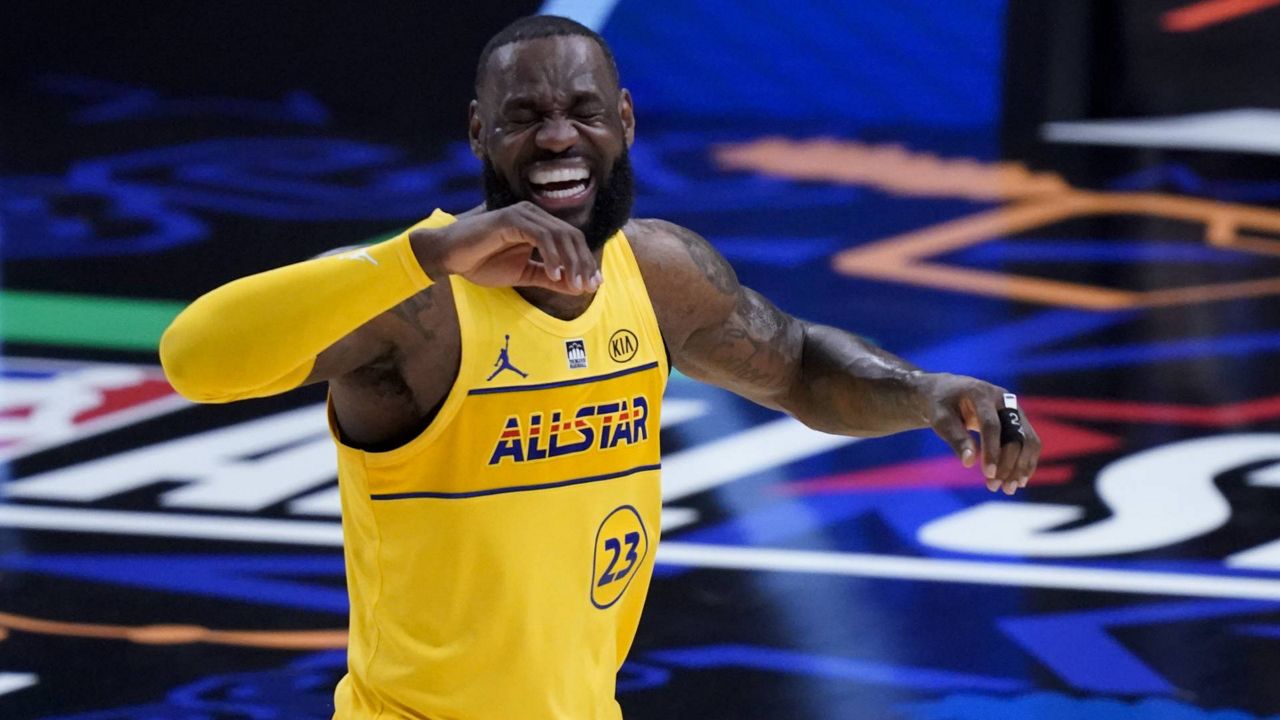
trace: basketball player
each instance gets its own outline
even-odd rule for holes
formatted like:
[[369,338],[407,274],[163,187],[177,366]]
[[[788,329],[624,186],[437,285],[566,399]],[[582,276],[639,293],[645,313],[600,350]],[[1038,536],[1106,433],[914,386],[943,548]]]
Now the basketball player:
[[631,645],[651,576],[660,529],[659,432],[663,389],[671,367],[832,433],[872,437],[929,426],[969,465],[981,461],[989,489],[1014,493],[1035,471],[1040,445],[1034,430],[1006,405],[1004,390],[973,378],[924,372],[846,332],[795,319],[746,286],[709,243],[689,229],[658,219],[631,219],[632,179],[627,152],[636,132],[631,95],[621,88],[612,55],[599,35],[565,18],[520,19],[494,37],[481,54],[469,120],[470,147],[484,163],[485,205],[455,216],[439,210],[393,240],[239,279],[197,300],[174,321],[160,344],[162,361],[174,388],[193,401],[224,402],[273,394],[327,380],[330,424],[337,448],[351,614],[348,673],[337,686],[335,717],[345,719],[616,720],[615,677]]

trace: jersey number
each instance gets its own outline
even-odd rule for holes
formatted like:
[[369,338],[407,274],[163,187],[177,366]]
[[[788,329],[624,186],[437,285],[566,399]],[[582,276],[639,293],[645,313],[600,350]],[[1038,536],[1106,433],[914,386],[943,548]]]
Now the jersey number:
[[615,581],[623,579],[631,570],[638,560],[636,550],[640,542],[640,534],[636,532],[629,532],[621,540],[627,544],[625,559],[628,563],[614,574],[614,569],[622,555],[621,543],[618,538],[609,538],[605,540],[604,546],[606,550],[612,553],[612,558],[597,583],[597,587],[601,587]]
[[616,603],[635,579],[644,575],[644,564],[649,552],[649,538],[643,521],[637,509],[631,505],[621,505],[609,513],[601,523],[595,534],[594,547],[591,552],[592,564],[592,574],[589,582],[590,600],[597,609],[607,609]]

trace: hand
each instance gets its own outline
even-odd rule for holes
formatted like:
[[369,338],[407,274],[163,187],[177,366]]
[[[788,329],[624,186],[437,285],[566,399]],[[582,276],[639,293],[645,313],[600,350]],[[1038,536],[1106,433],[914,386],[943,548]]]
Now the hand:
[[590,251],[581,231],[530,202],[526,202],[460,219],[444,228],[415,230],[410,239],[416,255],[424,270],[432,279],[439,280],[449,274],[458,274],[479,285],[498,287],[534,286],[568,294],[581,294],[595,291],[603,281],[594,256]]
[[1001,428],[997,410],[1004,407],[1004,389],[970,377],[938,373],[921,375],[919,388],[926,418],[934,431],[951,446],[966,467],[971,467],[979,456],[969,431],[979,432],[981,456],[988,489],[994,492],[1003,488],[1005,493],[1011,495],[1026,484],[1035,471],[1041,451],[1041,441],[1024,414],[1022,421],[1023,441],[1000,445]]

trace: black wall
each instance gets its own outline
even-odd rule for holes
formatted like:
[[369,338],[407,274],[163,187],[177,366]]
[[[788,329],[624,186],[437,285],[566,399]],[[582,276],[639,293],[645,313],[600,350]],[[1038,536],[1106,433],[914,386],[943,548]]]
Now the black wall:
[[1186,0],[1010,0],[1007,21],[1002,143],[1006,156],[1030,161],[1037,165],[1073,167],[1071,153],[1057,153],[1038,140],[1039,126],[1047,121],[1162,116],[1243,108],[1280,108],[1280,9],[1272,8],[1188,32],[1169,31],[1164,22],[1168,12],[1194,4]]
[[464,122],[476,57],[487,38],[513,18],[537,11],[537,0],[468,0],[464,2],[377,0],[366,2],[198,2],[190,0],[131,0],[120,4],[88,0],[30,0],[6,5],[0,25],[0,75],[6,105],[20,98],[25,84],[38,73],[67,73],[149,86],[163,92],[277,99],[287,91],[304,89],[315,94],[334,111],[342,128],[388,139],[428,139],[440,133],[456,134]]

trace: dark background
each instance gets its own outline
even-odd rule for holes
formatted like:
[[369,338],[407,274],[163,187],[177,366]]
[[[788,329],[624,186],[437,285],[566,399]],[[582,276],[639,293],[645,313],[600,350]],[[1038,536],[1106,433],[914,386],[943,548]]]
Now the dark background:
[[[995,379],[1026,397],[1208,408],[1273,399],[1276,392],[1277,298],[1100,314],[832,273],[829,257],[840,250],[992,209],[996,204],[722,170],[710,159],[716,143],[826,136],[981,162],[1006,158],[1065,175],[1077,187],[1114,191],[1117,178],[1148,169],[1185,165],[1206,179],[1202,192],[1157,177],[1146,190],[1277,205],[1275,156],[1048,144],[1038,138],[1043,122],[1138,117],[1280,105],[1280,9],[1190,33],[1164,33],[1158,18],[1192,0],[904,0],[900,3],[622,0],[604,30],[638,103],[638,210],[703,232],[733,263],[742,279],[792,313],[864,334],[923,365]],[[10,2],[0,23],[0,269],[3,290],[185,302],[231,279],[394,231],[442,205],[456,211],[480,199],[474,161],[459,153],[477,54],[495,31],[539,2],[276,2]],[[1197,611],[1186,599],[830,576],[697,569],[656,579],[621,698],[630,718],[899,718],[904,703],[942,701],[936,688],[834,679],[821,671],[861,664],[975,674],[1024,681],[1027,695],[950,691],[994,710],[949,718],[990,718],[1037,693],[1081,705],[1099,698],[1126,720],[1139,696],[1074,684],[1000,630],[1004,621],[1088,610],[1138,611],[1184,600],[1188,612],[1117,633],[1125,647],[1179,687],[1178,703],[1277,713],[1275,602],[1251,615],[1252,628]],[[321,679],[288,669],[300,653],[185,645],[165,648],[14,632],[0,644],[0,670],[37,672],[41,685],[0,698],[0,718],[190,720],[196,711],[164,704],[200,683],[219,701],[241,683],[286,717],[323,717],[342,652],[325,657]],[[687,499],[702,519],[671,538],[812,550],[924,555],[929,552],[879,514],[844,511],[867,499],[906,513],[987,502],[986,491],[958,485],[792,497],[789,484],[946,458],[947,449],[925,432],[820,454]],[[1199,225],[1132,219],[1065,223],[1030,237],[1004,238],[945,262],[1123,287],[1275,276],[1275,259],[1203,249]],[[0,610],[42,617],[139,625],[163,619],[222,627],[307,628],[340,626],[342,614],[165,592],[146,586],[6,569],[0,575]],[[18,479],[246,422],[322,399],[322,386],[269,400],[188,409],[20,459],[6,470]],[[1275,431],[1275,418],[1226,426],[1056,418],[1115,441],[1108,450],[1053,460],[1074,479],[1029,489],[1018,501],[1077,504],[1103,518],[1092,484],[1096,470],[1130,453],[1216,432]],[[179,553],[198,568],[202,552],[276,556],[320,552],[310,548],[3,528],[3,560],[108,552],[164,567]],[[1276,538],[1274,491],[1244,485],[1237,468],[1221,484],[1239,500],[1232,522],[1213,537],[1134,557],[1083,558],[1082,565],[1227,574],[1223,556]],[[709,403],[709,415],[663,435],[664,451],[677,453],[777,419],[756,406],[676,377],[675,396]],[[6,345],[6,355],[156,364],[154,351],[69,345]],[[677,664],[669,657],[728,643],[768,658],[781,651],[787,667]],[[129,245],[161,219],[200,222],[199,236],[151,250]],[[165,513],[157,498],[172,482],[86,507]],[[125,169],[123,159],[207,145],[217,150]],[[317,167],[344,152],[376,151],[388,157],[333,170]],[[59,244],[58,222],[88,227],[90,238]],[[324,548],[334,572],[308,581],[341,585],[341,553]],[[281,154],[270,146],[302,141],[304,151]],[[1046,255],[1045,245],[1077,253],[1068,261]],[[446,181],[414,190],[432,172],[447,173]],[[1213,257],[1197,265],[1183,260],[1190,249]],[[88,177],[105,166],[114,173],[104,185]],[[761,513],[777,506],[778,522],[760,522]],[[262,515],[293,520],[278,506]]]
[[20,159],[22,146],[32,144],[33,123],[8,124],[21,118],[21,87],[39,73],[78,74],[150,87],[162,92],[189,95],[219,95],[273,100],[304,87],[332,109],[342,129],[372,138],[410,140],[431,147],[439,135],[455,136],[464,125],[477,55],[489,37],[514,18],[535,12],[540,3],[529,0],[470,0],[466,2],[415,2],[408,0],[374,0],[370,2],[297,2],[261,3],[140,0],[119,5],[78,0],[8,3],[0,33],[0,64],[5,90],[6,150]]

